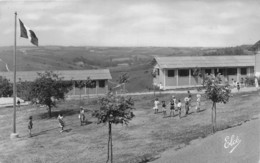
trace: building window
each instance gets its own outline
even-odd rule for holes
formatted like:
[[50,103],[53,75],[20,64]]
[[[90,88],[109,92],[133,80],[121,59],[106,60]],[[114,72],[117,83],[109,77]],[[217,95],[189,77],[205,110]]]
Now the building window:
[[91,81],[91,86],[85,86],[88,88],[95,88],[96,86],[96,81]]
[[99,80],[99,86],[100,88],[104,88],[105,86],[105,80]]
[[183,69],[179,70],[179,75],[180,77],[184,77],[189,76],[189,70],[187,69]]
[[227,70],[227,75],[237,75],[237,68],[230,68],[228,69]]
[[241,75],[247,75],[247,68],[241,68]]
[[157,74],[159,77],[160,73],[160,70],[158,68],[157,70]]
[[175,70],[168,70],[168,77],[174,77],[175,75]]
[[223,69],[219,69],[218,73],[220,73],[220,75],[224,75],[224,69],[222,68]]
[[221,74],[219,75],[224,75],[224,69],[223,68],[221,69],[214,69],[214,71],[215,75]]
[[205,74],[206,74],[210,75],[211,73],[211,69],[205,69]]

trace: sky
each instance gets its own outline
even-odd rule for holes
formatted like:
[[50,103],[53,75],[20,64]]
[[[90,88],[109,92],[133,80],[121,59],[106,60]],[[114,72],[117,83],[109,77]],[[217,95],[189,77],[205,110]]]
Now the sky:
[[[14,12],[17,11],[18,17],[23,23],[34,31],[38,37],[40,46],[49,45],[76,46],[145,46],[168,47],[225,47],[236,46],[244,44],[253,44],[260,39],[260,14],[259,10],[260,4],[260,0],[26,0],[0,0],[0,46],[12,46],[14,43]],[[20,28],[17,20],[17,45],[22,46],[31,46],[30,42],[24,38],[20,38]]]

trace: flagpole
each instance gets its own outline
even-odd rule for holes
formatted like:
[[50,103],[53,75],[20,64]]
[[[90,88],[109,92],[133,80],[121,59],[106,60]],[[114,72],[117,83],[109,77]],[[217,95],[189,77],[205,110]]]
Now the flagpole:
[[13,56],[13,70],[14,74],[13,89],[13,133],[11,134],[11,138],[15,138],[19,137],[18,133],[16,133],[16,34],[17,18],[17,12],[13,13],[15,14],[15,20],[14,35],[14,47],[13,51],[14,49]]

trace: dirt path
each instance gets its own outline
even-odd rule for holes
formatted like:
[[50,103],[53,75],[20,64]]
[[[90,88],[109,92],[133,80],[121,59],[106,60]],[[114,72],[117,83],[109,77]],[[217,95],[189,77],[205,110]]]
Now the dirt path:
[[[168,150],[161,154],[161,158],[160,158],[152,163],[170,163],[174,162],[183,163],[217,163],[221,162],[238,163],[246,163],[244,162],[256,163],[260,162],[260,125],[260,120],[258,119],[256,120],[252,120],[249,122],[245,123],[241,126],[236,127],[222,131],[221,131],[202,140],[199,139],[192,141],[190,145],[178,151],[174,149]],[[233,145],[227,143],[232,141]],[[232,139],[232,135],[234,136]]]

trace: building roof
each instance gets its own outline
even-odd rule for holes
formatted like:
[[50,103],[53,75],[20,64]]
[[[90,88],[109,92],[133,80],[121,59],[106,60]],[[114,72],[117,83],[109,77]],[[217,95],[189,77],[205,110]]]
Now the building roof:
[[162,68],[192,68],[199,67],[203,68],[212,67],[210,68],[217,67],[241,67],[254,66],[255,64],[255,56],[253,55],[242,55],[240,56],[184,56],[164,57],[155,57],[156,62],[157,62],[159,67]]
[[[63,80],[86,80],[89,76],[91,80],[99,80],[112,79],[109,69],[98,69],[96,70],[66,70],[52,71],[57,74],[61,77],[63,77]],[[19,81],[19,80],[26,81],[33,81],[38,77],[38,73],[42,73],[45,71],[17,71],[16,74],[16,80]],[[0,76],[6,77],[8,79],[12,82],[13,82],[13,72],[0,72]]]

